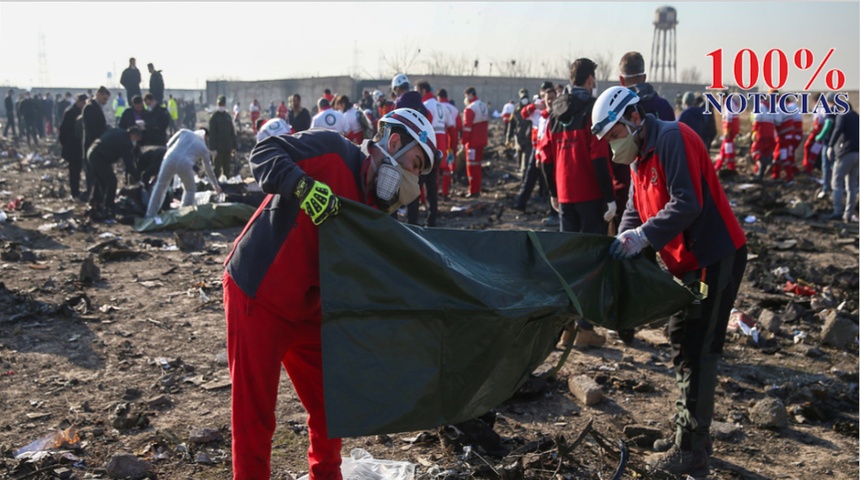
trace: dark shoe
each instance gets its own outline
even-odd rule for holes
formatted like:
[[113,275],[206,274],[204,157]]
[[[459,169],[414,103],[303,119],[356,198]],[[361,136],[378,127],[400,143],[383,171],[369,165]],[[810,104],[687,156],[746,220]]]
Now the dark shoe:
[[623,341],[625,345],[631,345],[634,339],[635,331],[634,329],[623,329],[618,331],[619,338]]
[[652,455],[648,460],[648,464],[653,468],[667,472],[676,475],[689,475],[695,477],[706,477],[709,473],[709,459],[707,454],[704,450],[692,451],[683,451],[674,444],[667,452]]
[[[665,452],[671,449],[675,445],[674,438],[669,438],[665,439],[660,439],[656,440],[653,444],[653,450],[656,452]],[[710,435],[706,440],[705,446],[705,450],[709,457],[713,455],[713,444]]]
[[516,210],[525,213],[526,209],[526,207],[525,205],[521,205],[517,203],[518,204],[514,204],[511,208],[514,210]]

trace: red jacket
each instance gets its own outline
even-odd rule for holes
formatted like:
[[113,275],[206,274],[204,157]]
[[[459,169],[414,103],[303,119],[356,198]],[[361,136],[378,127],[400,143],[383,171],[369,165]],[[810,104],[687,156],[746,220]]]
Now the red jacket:
[[534,147],[536,160],[544,164],[550,164],[554,163],[555,157],[551,150],[550,137],[548,127],[550,117],[547,110],[540,111],[537,127],[532,132],[534,139],[533,143]]
[[285,104],[281,103],[277,110],[277,115],[278,117],[286,120],[288,110]]
[[706,150],[697,133],[684,123],[660,121],[648,113],[644,122],[644,147],[631,167],[632,191],[618,231],[624,231],[641,225],[642,231],[653,247],[658,250],[664,263],[673,275],[680,278],[685,274],[712,265],[746,244],[746,238],[731,208]]
[[765,112],[758,114],[753,114],[753,121],[752,125],[753,141],[751,147],[751,154],[763,153],[769,156],[775,145],[775,127],[772,114]]
[[723,132],[727,140],[731,141],[739,134],[740,122],[740,118],[737,116],[733,116],[733,118],[729,118],[724,115],[722,124]]
[[609,161],[609,149],[608,142],[599,139],[591,133],[591,112],[594,100],[590,93],[582,88],[575,88],[569,93],[570,105],[563,121],[552,115],[546,135],[548,145],[546,152],[549,160],[555,159],[555,178],[559,204],[580,203],[602,199],[606,204],[615,200]]
[[267,196],[234,243],[233,249],[225,261],[227,271],[245,294],[267,304],[274,311],[292,311],[309,319],[320,306],[318,229],[299,208],[299,202],[291,196],[299,179],[306,175],[328,185],[337,196],[361,202],[368,202],[361,183],[361,171],[369,155],[365,149],[368,143],[360,147],[353,144],[339,134],[329,130],[312,130],[288,136],[273,136],[263,140],[254,147],[249,161],[253,175]]
[[387,100],[386,99],[382,105],[377,105],[377,109],[378,115],[376,128],[379,129],[379,120],[383,117],[388,113],[394,110],[394,103]]
[[489,117],[488,110],[485,104],[476,97],[465,109],[463,117],[462,140],[463,145],[469,148],[482,148],[487,145],[488,137],[488,125]]

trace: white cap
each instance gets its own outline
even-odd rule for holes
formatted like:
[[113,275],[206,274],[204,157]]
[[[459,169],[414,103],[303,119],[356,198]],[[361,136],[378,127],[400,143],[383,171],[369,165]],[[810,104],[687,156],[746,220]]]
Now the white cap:
[[257,143],[271,136],[277,136],[291,133],[292,128],[288,122],[281,118],[273,118],[264,123],[257,134]]
[[202,129],[199,129],[192,132],[196,135],[202,140],[205,142],[206,131]]

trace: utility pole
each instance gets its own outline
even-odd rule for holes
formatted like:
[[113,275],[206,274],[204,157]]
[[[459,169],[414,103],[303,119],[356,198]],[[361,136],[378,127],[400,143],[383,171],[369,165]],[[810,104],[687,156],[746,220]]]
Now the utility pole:
[[357,41],[354,41],[353,56],[353,61],[352,70],[349,75],[355,78],[359,78],[359,60],[360,52],[358,48],[358,44]]
[[38,34],[38,80],[41,87],[47,87],[50,81],[47,64],[46,45],[45,37],[44,33],[40,31]]

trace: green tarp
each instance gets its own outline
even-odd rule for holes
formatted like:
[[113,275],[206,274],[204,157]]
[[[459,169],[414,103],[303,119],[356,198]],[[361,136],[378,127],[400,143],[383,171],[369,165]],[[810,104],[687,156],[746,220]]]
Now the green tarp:
[[140,232],[145,232],[180,229],[193,230],[214,229],[245,225],[251,218],[256,210],[253,206],[241,203],[209,203],[198,206],[189,206],[166,211],[152,218],[139,217],[135,219],[135,231]]
[[447,230],[403,225],[380,212],[345,200],[340,215],[323,223],[320,230],[320,255],[324,389],[329,432],[334,438],[420,430],[464,421],[482,414],[506,401],[552,351],[560,331],[576,312],[559,276],[563,277],[578,298],[586,319],[614,330],[642,325],[673,314],[691,302],[693,295],[657,266],[643,258],[617,262],[607,255],[612,237],[552,232]]

